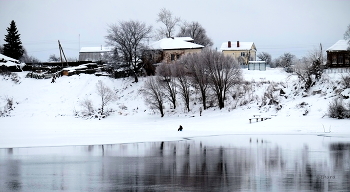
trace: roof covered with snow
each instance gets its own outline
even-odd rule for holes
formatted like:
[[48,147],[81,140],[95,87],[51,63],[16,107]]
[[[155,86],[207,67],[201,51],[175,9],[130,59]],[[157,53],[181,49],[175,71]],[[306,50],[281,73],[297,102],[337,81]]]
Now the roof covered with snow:
[[192,39],[193,40],[192,38],[188,37],[175,37],[173,38],[165,38],[150,44],[150,48],[154,50],[165,50],[184,49],[195,49],[202,48],[205,46],[189,42],[188,41]]
[[[223,43],[222,44],[220,50],[246,50],[255,49],[256,51],[256,48],[253,42],[245,42],[235,41],[231,41],[231,47],[227,46],[229,45],[228,41]],[[239,45],[239,46],[236,45],[240,44]]]
[[327,51],[346,51],[350,45],[348,44],[348,40],[340,40],[338,41],[333,45],[329,48],[328,47]]
[[9,57],[2,54],[0,54],[0,66],[4,65],[8,67],[13,66],[21,66],[21,67],[25,65],[25,63],[20,62],[20,61]]
[[190,37],[175,37],[173,38],[177,39],[190,42],[193,41],[194,41],[194,39]]
[[113,51],[113,47],[104,47],[100,46],[102,47],[83,47],[80,49],[80,53],[85,52],[89,53],[94,52],[109,52]]

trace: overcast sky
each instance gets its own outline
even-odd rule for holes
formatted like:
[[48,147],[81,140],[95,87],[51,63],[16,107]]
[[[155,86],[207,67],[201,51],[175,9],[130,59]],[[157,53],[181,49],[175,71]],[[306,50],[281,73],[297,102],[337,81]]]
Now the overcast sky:
[[305,56],[311,50],[317,47],[319,43],[323,44],[324,49],[328,48],[338,40],[343,39],[343,35],[350,22],[350,0],[211,0],[178,0],[174,1],[162,0],[0,0],[0,44],[5,44],[4,39],[11,21],[15,20],[23,44],[29,54],[43,61],[47,61],[51,54],[59,55],[58,42],[59,39],[67,57],[78,58],[79,47],[106,45],[105,40],[107,33],[108,25],[121,21],[138,20],[159,29],[160,23],[156,23],[157,15],[161,8],[166,8],[184,21],[198,21],[207,30],[207,34],[214,43],[214,47],[219,49],[222,43],[228,41],[247,41],[254,42],[259,52],[269,52],[274,59],[287,51],[299,57]]

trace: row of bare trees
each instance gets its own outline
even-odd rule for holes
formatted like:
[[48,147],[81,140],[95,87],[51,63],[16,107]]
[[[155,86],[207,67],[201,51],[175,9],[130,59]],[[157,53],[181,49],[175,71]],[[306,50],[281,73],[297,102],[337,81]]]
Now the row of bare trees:
[[174,109],[177,107],[176,104],[179,95],[187,111],[191,111],[190,104],[190,100],[193,93],[198,91],[200,94],[201,102],[204,110],[207,109],[207,99],[209,95],[214,95],[217,102],[217,106],[221,109],[225,107],[225,103],[226,95],[233,86],[242,82],[242,73],[238,62],[231,57],[223,55],[223,54],[210,49],[206,49],[201,52],[185,55],[173,64],[162,64],[156,68],[156,76],[148,79],[145,83],[144,91],[145,101],[151,108],[159,111],[162,118],[164,115],[164,105],[166,101],[169,101]]
[[146,63],[142,59],[148,47],[147,48],[150,39],[158,40],[165,38],[174,37],[177,26],[180,27],[179,33],[176,35],[182,37],[187,36],[193,38],[195,43],[203,45],[208,47],[213,45],[212,41],[207,35],[205,30],[199,22],[184,22],[180,25],[181,19],[175,16],[168,10],[164,8],[159,11],[157,22],[164,24],[153,34],[153,27],[143,22],[133,20],[127,21],[121,21],[115,24],[109,25],[106,38],[107,45],[114,47],[114,54],[113,58],[115,62],[124,66],[132,73],[135,79],[135,82],[138,82],[138,77],[140,74]]

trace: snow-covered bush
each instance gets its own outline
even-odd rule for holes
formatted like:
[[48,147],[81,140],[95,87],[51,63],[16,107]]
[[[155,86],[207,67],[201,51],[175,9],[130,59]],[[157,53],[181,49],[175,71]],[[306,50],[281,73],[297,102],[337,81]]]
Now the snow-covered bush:
[[5,107],[4,105],[2,111],[0,108],[0,117],[3,117],[10,116],[10,112],[14,109],[14,102],[12,97],[5,96],[4,102],[5,100]]
[[342,75],[340,83],[341,83],[342,86],[343,84],[344,89],[350,88],[350,74],[346,75]]
[[270,105],[277,105],[279,104],[277,92],[276,94],[274,88],[274,83],[273,83],[269,85],[264,93],[263,97],[262,98],[262,102],[261,106]]
[[104,118],[110,115],[115,110],[108,108],[107,109],[108,104],[116,100],[116,96],[114,92],[100,80],[99,80],[96,85],[96,92],[99,97],[101,101],[100,108],[96,109],[94,108],[92,100],[91,100],[87,98],[80,102],[80,106],[83,108],[79,111],[80,110],[75,110],[73,111],[75,116],[78,117],[87,118],[91,119],[92,118],[97,118],[99,119]]
[[86,98],[87,99],[85,99],[79,104],[83,107],[83,111],[81,112],[83,116],[89,116],[93,115],[95,111],[93,105],[92,101],[91,100]]
[[110,108],[105,108],[103,111],[103,115],[102,113],[102,109],[100,108],[97,109],[93,108],[93,105],[91,101],[92,100],[86,99],[80,103],[82,110],[78,111],[80,110],[73,109],[75,110],[73,112],[75,116],[79,118],[90,119],[99,119],[99,120],[107,117],[111,115],[111,113],[115,112],[114,110]]
[[20,78],[17,73],[5,72],[1,72],[0,74],[3,78],[5,80],[10,80],[16,83],[16,84],[20,83]]
[[302,112],[302,115],[305,116],[309,113],[310,109],[310,108],[309,104],[305,102],[302,102],[296,106],[298,110],[299,108]]
[[350,118],[350,112],[349,107],[350,106],[346,107],[342,99],[340,98],[336,98],[329,104],[328,113],[329,117],[334,118],[342,119],[346,118]]
[[304,90],[307,91],[313,86],[321,79],[323,72],[323,60],[324,56],[322,51],[322,47],[320,44],[320,48],[310,52],[308,57],[305,57],[296,62],[294,66],[294,71],[296,75],[297,75],[299,80],[304,85],[302,85]]

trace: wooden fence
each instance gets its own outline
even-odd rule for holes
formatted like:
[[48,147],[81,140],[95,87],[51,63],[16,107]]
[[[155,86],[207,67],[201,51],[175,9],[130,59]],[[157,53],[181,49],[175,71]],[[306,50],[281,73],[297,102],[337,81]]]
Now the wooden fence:
[[329,69],[325,69],[324,72],[325,73],[329,74],[332,73],[350,73],[350,68],[327,68]]

